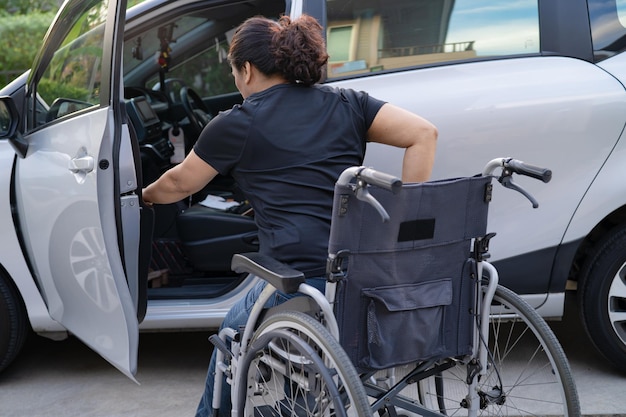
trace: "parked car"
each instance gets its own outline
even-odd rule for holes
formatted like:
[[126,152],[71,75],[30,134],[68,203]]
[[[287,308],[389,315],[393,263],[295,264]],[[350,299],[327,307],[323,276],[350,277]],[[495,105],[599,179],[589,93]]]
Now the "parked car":
[[[171,205],[148,208],[142,204],[140,189],[182,158],[212,116],[242,101],[232,81],[226,55],[234,28],[247,17],[312,14],[325,26],[330,59],[325,84],[359,89],[420,114],[438,126],[440,136],[433,178],[475,175],[491,158],[509,156],[553,169],[552,183],[519,182],[541,202],[537,211],[522,196],[496,188],[489,229],[498,233],[490,248],[503,284],[520,293],[547,318],[562,318],[567,290],[576,288],[580,315],[591,340],[610,362],[626,371],[626,142],[623,138],[626,119],[626,4],[615,0],[285,0],[148,0],[127,10],[125,0],[67,0],[52,24],[31,70],[0,91],[0,230],[0,371],[16,357],[29,330],[56,339],[73,333],[132,379],[135,372],[139,331],[216,328],[231,305],[253,284],[252,279],[229,272],[230,255],[258,248],[253,215],[231,178],[222,177],[192,198]],[[402,151],[372,144],[368,149],[365,164],[399,175]]]

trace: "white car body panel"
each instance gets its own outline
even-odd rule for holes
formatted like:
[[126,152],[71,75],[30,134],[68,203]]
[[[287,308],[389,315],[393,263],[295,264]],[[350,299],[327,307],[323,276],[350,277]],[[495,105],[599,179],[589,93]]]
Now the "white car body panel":
[[15,157],[15,152],[8,141],[0,141],[0,166],[2,170],[0,185],[0,194],[6,196],[0,203],[0,218],[5,219],[0,225],[0,263],[10,276],[15,277],[14,281],[24,301],[32,328],[37,332],[56,332],[65,331],[64,327],[50,317],[42,297],[32,277],[22,253],[13,222],[9,198],[11,173]]
[[626,58],[623,54],[619,54],[615,56],[607,59],[597,64],[598,67],[604,69],[623,83],[626,83]]
[[[517,181],[539,201],[539,210],[532,210],[530,202],[519,194],[495,186],[490,215],[489,229],[499,233],[490,246],[493,261],[558,245],[587,187],[579,184],[590,184],[603,166],[623,128],[621,120],[626,112],[626,93],[619,82],[596,66],[583,61],[560,57],[530,57],[480,62],[403,72],[337,82],[332,84],[368,91],[372,96],[388,101],[424,116],[439,127],[439,138],[433,178],[464,176],[480,173],[485,163],[493,158],[508,156],[552,169],[554,177],[549,185],[523,178]],[[400,174],[402,152],[374,144],[367,153],[366,165]],[[528,239],[526,225],[535,223],[545,225],[541,230],[533,230],[533,237]],[[574,239],[584,236],[589,230],[581,230],[568,237]],[[552,150],[568,149],[567,158]],[[626,194],[617,197],[626,202]],[[407,91],[407,86],[412,86],[416,91]],[[513,132],[509,126],[518,126]]]
[[[120,205],[121,211],[121,217],[124,248],[125,272],[134,310],[137,311],[139,307],[139,292],[140,280],[138,276],[138,264],[139,260],[138,256],[140,244],[140,217],[139,196],[131,191],[136,189],[138,185],[136,180],[137,176],[133,158],[132,144],[128,124],[121,125],[121,141],[119,155],[119,185],[121,194],[127,194],[122,196]],[[112,223],[111,227],[115,227],[115,218],[111,218]]]
[[[626,172],[623,161],[626,157],[626,143],[623,132],[620,139],[596,179],[594,180],[577,210],[564,236],[564,242],[569,242],[587,234],[591,228],[607,215],[618,208],[626,204]],[[622,54],[601,62],[598,66],[617,78],[621,83],[626,83],[626,56]]]
[[564,314],[565,299],[566,295],[564,291],[559,293],[550,293],[546,296],[543,294],[527,295],[521,296],[529,305],[536,309],[538,314],[547,320],[560,320]]
[[564,242],[573,241],[587,234],[593,226],[599,223],[602,219],[625,203],[626,189],[624,158],[626,158],[626,144],[622,138],[585,195],[574,215],[564,237]]

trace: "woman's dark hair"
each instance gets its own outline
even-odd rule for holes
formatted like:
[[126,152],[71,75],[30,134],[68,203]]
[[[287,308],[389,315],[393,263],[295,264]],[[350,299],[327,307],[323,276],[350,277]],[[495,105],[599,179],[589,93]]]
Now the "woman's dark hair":
[[325,65],[328,59],[323,34],[323,29],[316,19],[307,15],[303,15],[293,20],[286,16],[281,17],[277,22],[263,17],[251,17],[238,27],[232,39],[229,54],[229,61],[235,68],[240,69],[244,66],[245,62],[249,62],[266,75],[280,74],[290,82],[312,85],[318,82],[322,77]]

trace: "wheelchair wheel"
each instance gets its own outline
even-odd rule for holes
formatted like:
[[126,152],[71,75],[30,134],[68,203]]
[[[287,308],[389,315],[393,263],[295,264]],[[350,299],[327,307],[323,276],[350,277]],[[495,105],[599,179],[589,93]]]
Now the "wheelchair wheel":
[[248,351],[242,361],[239,373],[241,378],[238,382],[238,409],[243,411],[243,417],[316,416],[371,416],[369,404],[359,377],[352,364],[339,344],[321,323],[303,313],[288,311],[269,316],[257,329]]
[[[480,404],[477,415],[483,416],[542,415],[581,416],[577,393],[568,362],[561,347],[552,331],[538,313],[516,294],[505,287],[498,286],[494,298],[490,320],[489,349],[489,361],[487,373],[479,381]],[[428,408],[438,410],[444,415],[469,416],[466,397],[469,391],[466,382],[469,367],[459,362],[456,366],[419,382],[418,389],[421,402]]]

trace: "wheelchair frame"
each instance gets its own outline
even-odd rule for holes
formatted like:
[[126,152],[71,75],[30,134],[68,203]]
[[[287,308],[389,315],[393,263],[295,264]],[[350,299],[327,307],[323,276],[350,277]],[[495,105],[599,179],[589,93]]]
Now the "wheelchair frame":
[[[397,416],[399,410],[417,415],[440,417],[449,413],[454,406],[467,416],[525,414],[525,409],[507,404],[514,401],[504,386],[495,356],[499,353],[497,345],[489,346],[493,323],[503,321],[528,327],[539,343],[534,354],[545,355],[548,370],[541,374],[555,375],[551,384],[561,394],[560,415],[579,416],[580,410],[576,390],[566,357],[556,339],[541,317],[518,296],[498,285],[497,269],[486,261],[490,234],[483,239],[476,239],[472,255],[476,261],[478,276],[475,308],[479,313],[473,329],[472,353],[463,357],[444,357],[420,362],[396,383],[396,368],[362,373],[355,382],[356,371],[343,352],[331,352],[337,346],[319,348],[321,340],[329,339],[339,340],[339,328],[334,311],[337,285],[330,272],[324,294],[306,283],[303,274],[271,258],[257,253],[240,254],[233,256],[232,269],[240,274],[244,272],[263,278],[268,283],[255,303],[244,330],[225,328],[210,338],[218,350],[213,398],[214,414],[220,409],[223,375],[231,386],[232,416],[329,415],[364,415]],[[246,391],[257,383],[268,385],[263,376],[250,375],[242,366],[251,366],[250,352],[263,349],[254,343],[262,339],[258,334],[259,326],[269,345],[278,343],[271,337],[289,341],[289,345],[298,345],[296,352],[307,351],[308,359],[299,359],[296,368],[307,368],[307,372],[322,374],[328,391],[335,397],[325,399],[327,408],[321,407],[319,397],[313,411],[280,411],[266,404],[267,414],[247,407]],[[299,293],[308,298],[314,307],[314,316],[325,326],[314,329],[314,334],[290,333],[290,328],[304,320],[297,313],[283,325],[278,321],[268,328],[263,327],[265,304],[277,290],[287,294]],[[368,191],[368,184],[396,191],[403,185],[397,178],[363,167],[353,167],[345,170],[337,183],[345,186],[356,178],[355,195],[375,208],[385,220],[389,218],[386,210]],[[511,179],[513,173],[530,176],[548,182],[551,172],[508,158],[498,158],[489,162],[482,175],[492,177],[495,170],[501,167],[502,175],[497,179],[506,187],[521,192],[536,206],[537,202]],[[290,382],[291,364],[280,360],[292,360],[298,355],[282,352],[276,357],[266,357],[257,373],[264,374],[263,370],[277,367],[285,379],[282,385],[274,381],[278,392],[289,384],[311,384],[310,375],[302,374],[306,381]],[[455,405],[446,399],[445,388],[456,384],[466,387],[465,395],[455,398],[460,404]],[[447,382],[448,373],[456,368],[463,369],[459,382]],[[410,385],[418,386],[416,395],[401,394]],[[378,383],[376,376],[380,373],[389,385]],[[492,387],[484,387],[485,380],[500,382]],[[317,363],[317,371],[311,371],[312,363]],[[335,255],[331,254],[328,261],[331,266]],[[312,345],[312,353],[307,349],[303,345]]]

